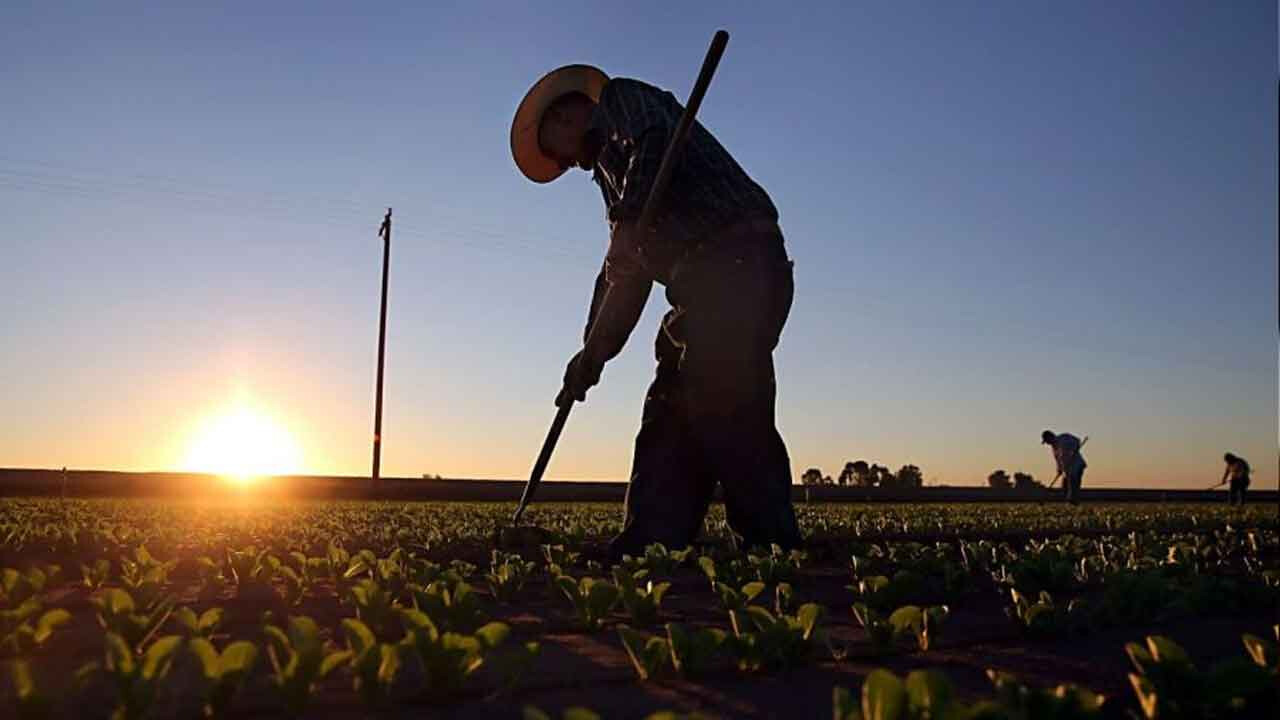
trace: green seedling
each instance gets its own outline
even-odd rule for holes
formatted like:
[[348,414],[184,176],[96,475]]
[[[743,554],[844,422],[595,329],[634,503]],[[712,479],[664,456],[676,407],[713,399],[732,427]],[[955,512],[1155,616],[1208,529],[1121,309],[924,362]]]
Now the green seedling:
[[714,587],[718,594],[725,610],[730,611],[745,611],[752,601],[766,589],[766,583],[755,581],[744,584],[739,591],[728,585],[718,582]]
[[49,693],[38,685],[27,662],[20,660],[9,662],[9,675],[12,688],[12,709],[17,720],[45,720],[52,716],[53,700]]
[[668,644],[670,651],[672,668],[684,677],[692,677],[707,670],[721,652],[727,637],[727,632],[716,628],[689,629],[675,623],[668,623],[666,627]]
[[894,629],[887,619],[882,616],[875,610],[862,603],[856,603],[851,607],[855,618],[867,633],[874,648],[879,652],[885,652],[892,649],[895,634]]
[[381,708],[391,701],[396,682],[407,667],[416,665],[417,675],[422,676],[421,661],[407,635],[401,641],[393,643],[380,642],[370,628],[359,620],[349,618],[342,621],[341,626],[349,650],[349,665],[352,675],[354,688],[368,707]]
[[212,718],[225,717],[230,710],[232,702],[255,665],[258,657],[258,650],[251,642],[239,641],[229,644],[220,653],[205,637],[192,637],[187,642],[189,651],[197,658],[203,683],[203,696],[205,715]]
[[921,651],[928,651],[931,645],[935,645],[944,624],[949,614],[948,606],[937,606],[923,609],[913,604],[896,609],[890,616],[888,621],[893,630],[895,637],[909,637],[914,639]]
[[795,667],[807,661],[812,654],[817,627],[823,609],[816,604],[810,603],[800,607],[795,615],[776,615],[759,606],[748,606],[745,611],[729,611],[734,634],[729,645],[740,669],[747,671],[770,670]]
[[81,564],[82,581],[82,585],[87,588],[90,592],[96,591],[101,588],[110,577],[111,566],[110,561],[104,558],[99,558],[91,565]]
[[448,632],[469,633],[474,631],[486,621],[486,615],[482,608],[478,597],[472,591],[471,586],[461,580],[443,579],[430,583],[426,588],[413,585],[409,586],[415,608],[428,615],[441,630]]
[[502,602],[512,602],[536,569],[536,564],[531,561],[526,561],[518,554],[507,554],[497,550],[492,551],[489,570],[486,576],[489,586],[494,598]]
[[603,620],[618,602],[621,594],[617,586],[595,578],[585,577],[577,580],[567,575],[561,575],[553,581],[572,605],[580,626],[591,633],[600,629]]
[[663,598],[672,583],[666,582],[655,583],[647,579],[647,571],[641,571],[634,575],[623,567],[614,567],[613,575],[622,603],[637,626],[648,627],[656,623]]
[[[426,614],[415,610],[405,610],[404,616],[408,634],[404,642],[414,648],[421,663],[425,678],[424,687],[428,695],[440,697],[454,693],[477,671],[485,664],[492,651],[505,642],[511,630],[504,623],[491,622],[468,634],[441,631]],[[526,652],[536,652],[536,649],[526,646]]]
[[708,580],[714,591],[719,583],[732,587],[739,587],[754,576],[743,559],[727,559],[716,562],[712,557],[704,555],[698,558],[697,563],[704,575]]
[[217,631],[223,620],[224,614],[223,608],[218,607],[210,608],[198,616],[191,608],[184,606],[174,610],[170,617],[187,637],[196,637],[208,639]]
[[138,650],[153,633],[164,623],[171,613],[174,604],[172,598],[164,598],[156,601],[149,607],[139,607],[129,593],[119,588],[109,588],[89,600],[95,608],[98,621],[104,630],[117,635],[127,643],[130,648]]
[[[1275,670],[1258,663],[1256,659],[1232,658],[1218,662],[1206,673],[1199,671],[1184,650],[1170,639],[1160,636],[1147,636],[1144,645],[1127,643],[1125,649],[1136,671],[1128,676],[1143,716],[1149,720],[1157,718],[1226,717],[1268,717],[1279,701]],[[1246,639],[1245,648],[1249,651],[1249,643]]]
[[92,662],[80,668],[76,674],[77,685],[84,686],[95,676],[105,675],[116,694],[117,705],[112,715],[112,720],[134,720],[145,717],[149,714],[158,691],[168,675],[184,639],[175,635],[166,636],[156,639],[139,658],[125,639],[112,631],[105,634],[105,658],[103,663]]
[[1105,696],[1095,693],[1089,689],[1070,684],[1063,684],[1050,689],[1032,688],[1023,684],[1012,675],[988,669],[986,673],[993,684],[996,694],[995,699],[982,701],[975,704],[971,711],[971,716],[977,718],[1051,718],[1065,720],[1089,720],[1102,717]]
[[624,647],[640,680],[644,681],[656,676],[671,665],[672,653],[668,640],[655,636],[646,637],[626,625],[619,625],[618,632]]
[[350,659],[350,653],[341,651],[326,652],[318,627],[308,616],[293,616],[288,619],[286,630],[271,624],[264,628],[268,658],[271,666],[269,680],[288,715],[295,718],[303,714],[318,683]]

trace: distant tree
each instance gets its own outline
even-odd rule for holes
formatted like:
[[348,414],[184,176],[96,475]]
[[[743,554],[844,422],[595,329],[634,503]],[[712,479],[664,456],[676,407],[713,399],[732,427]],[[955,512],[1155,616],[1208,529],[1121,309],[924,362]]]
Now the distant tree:
[[837,479],[837,484],[841,486],[846,486],[854,484],[853,482],[854,476],[854,462],[846,462]]
[[1031,474],[1018,471],[1013,474],[1014,487],[1019,490],[1043,487]]
[[852,463],[852,481],[854,485],[861,487],[870,487],[874,486],[876,479],[875,475],[871,472],[871,468],[865,460],[859,460]]
[[988,476],[987,480],[990,487],[998,489],[1010,489],[1012,485],[1009,475],[1002,469],[997,469]]
[[824,475],[821,481],[821,484],[826,485],[833,485],[836,483],[830,475]]
[[902,466],[895,476],[895,485],[900,489],[917,489],[923,486],[923,476],[919,467],[910,464]]
[[823,474],[821,470],[817,468],[810,468],[805,470],[801,477],[801,484],[808,486],[822,484]]
[[872,464],[869,469],[869,473],[873,476],[875,485],[880,487],[891,488],[895,486],[896,482],[896,478],[889,468],[878,464]]

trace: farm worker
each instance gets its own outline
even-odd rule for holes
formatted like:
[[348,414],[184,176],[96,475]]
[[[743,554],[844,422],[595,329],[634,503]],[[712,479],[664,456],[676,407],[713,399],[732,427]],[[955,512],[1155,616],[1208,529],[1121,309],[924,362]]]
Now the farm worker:
[[1224,455],[1226,466],[1222,480],[1214,487],[1218,487],[1229,482],[1228,502],[1232,505],[1244,505],[1246,491],[1250,483],[1250,465],[1243,459],[1229,452]]
[[1069,433],[1055,433],[1046,429],[1042,434],[1042,444],[1050,445],[1057,467],[1057,475],[1063,477],[1063,487],[1065,499],[1073,505],[1078,504],[1083,473],[1087,465],[1080,451],[1082,444],[1079,438]]
[[[642,233],[635,227],[671,134],[684,110],[672,94],[637,80],[609,77],[592,66],[569,64],[540,78],[520,102],[511,129],[511,148],[517,167],[532,182],[547,183],[574,167],[590,172],[603,197],[610,238],[589,309],[583,347],[568,363],[556,405],[580,401],[599,380],[603,365],[621,350],[638,321],[654,281],[664,286],[670,305],[655,340],[656,374],[645,398],[626,497],[624,528],[610,545],[611,558],[642,554],[645,545],[659,541],[672,548],[687,546],[699,532],[717,484],[722,486],[729,525],[747,546],[776,543],[788,549],[801,543],[792,503],[790,457],[775,424],[775,378],[772,354],[790,310],[794,290],[792,270],[772,200],[709,132],[695,122],[652,227]],[[607,290],[609,311],[599,314]]]

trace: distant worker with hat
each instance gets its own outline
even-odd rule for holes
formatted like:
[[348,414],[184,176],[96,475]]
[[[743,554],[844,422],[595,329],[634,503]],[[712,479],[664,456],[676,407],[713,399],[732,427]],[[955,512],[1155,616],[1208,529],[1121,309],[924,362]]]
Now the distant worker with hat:
[[1050,446],[1057,468],[1057,474],[1054,481],[1061,477],[1063,481],[1064,498],[1071,504],[1078,505],[1080,500],[1080,492],[1083,474],[1087,464],[1081,452],[1084,442],[1071,433],[1056,433],[1046,429],[1041,435],[1042,443]]
[[670,305],[656,338],[657,373],[646,395],[628,484],[623,532],[611,542],[610,557],[643,554],[645,545],[659,541],[672,548],[687,546],[698,534],[717,485],[722,487],[729,526],[748,545],[798,546],[800,536],[791,500],[791,472],[788,452],[775,424],[775,376],[772,355],[790,310],[794,290],[792,268],[778,224],[778,212],[768,195],[700,123],[694,122],[652,226],[641,231],[636,223],[683,108],[671,93],[634,79],[614,78],[589,65],[568,65],[543,76],[518,105],[511,129],[511,148],[517,167],[529,180],[545,184],[574,167],[591,173],[602,194],[611,238],[596,281],[581,350],[569,361],[556,405],[580,401],[599,380],[604,364],[620,352],[640,317],[653,283],[662,284]]

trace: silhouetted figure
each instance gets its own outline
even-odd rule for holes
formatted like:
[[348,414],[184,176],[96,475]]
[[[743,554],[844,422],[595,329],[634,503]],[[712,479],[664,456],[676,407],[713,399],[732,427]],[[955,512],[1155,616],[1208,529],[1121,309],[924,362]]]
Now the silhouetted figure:
[[684,110],[672,94],[636,80],[609,77],[586,64],[557,69],[539,80],[521,102],[513,122],[510,145],[517,165],[530,180],[548,183],[573,166],[591,173],[603,196],[610,233],[609,248],[596,281],[582,348],[569,362],[557,405],[579,401],[598,382],[604,363],[618,354],[638,321],[654,281],[661,283],[672,309],[665,315],[655,342],[656,375],[646,397],[627,490],[624,531],[611,543],[611,556],[640,555],[647,543],[662,542],[670,547],[686,547],[698,534],[717,483],[723,487],[729,525],[749,545],[797,546],[800,536],[791,501],[791,474],[788,453],[775,424],[775,379],[772,355],[793,301],[793,275],[773,202],[708,131],[695,121],[652,227],[641,233],[635,228],[670,137]]
[[1079,497],[1083,474],[1087,464],[1081,452],[1082,443],[1079,438],[1069,433],[1055,433],[1046,429],[1042,434],[1042,444],[1050,445],[1057,467],[1057,474],[1062,477],[1065,500],[1074,505],[1079,504]]
[[1228,504],[1243,506],[1246,500],[1246,492],[1250,482],[1250,465],[1243,459],[1229,452],[1224,455],[1224,460],[1226,464],[1222,480],[1216,487],[1229,483],[1228,494]]

